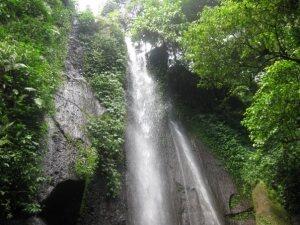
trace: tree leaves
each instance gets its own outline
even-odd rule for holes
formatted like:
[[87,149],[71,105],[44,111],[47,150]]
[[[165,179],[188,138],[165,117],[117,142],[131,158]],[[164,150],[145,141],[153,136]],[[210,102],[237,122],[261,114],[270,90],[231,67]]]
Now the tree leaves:
[[143,1],[136,3],[141,5],[140,7],[143,9],[134,20],[131,29],[131,31],[135,39],[141,39],[149,41],[155,45],[161,41],[169,43],[178,43],[185,26],[186,20],[184,15],[181,10],[181,6],[180,1],[171,1],[167,0],[159,1],[147,0],[149,1]]
[[221,5],[213,8],[205,8],[201,14],[199,19],[196,23],[192,23],[183,37],[182,44],[185,50],[185,56],[189,60],[194,71],[207,82],[202,84],[209,86],[226,86],[234,88],[241,85],[253,86],[256,75],[263,71],[265,67],[272,65],[276,59],[284,59],[293,58],[293,52],[300,47],[297,43],[297,36],[293,34],[297,29],[293,24],[298,23],[296,19],[290,15],[294,13],[293,9],[290,13],[277,11],[281,7],[285,7],[285,1],[278,0],[268,1],[260,0],[258,4],[250,0],[236,1],[227,1],[222,1]]
[[43,100],[39,98],[35,98],[34,101],[36,105],[40,108],[42,108],[43,104]]

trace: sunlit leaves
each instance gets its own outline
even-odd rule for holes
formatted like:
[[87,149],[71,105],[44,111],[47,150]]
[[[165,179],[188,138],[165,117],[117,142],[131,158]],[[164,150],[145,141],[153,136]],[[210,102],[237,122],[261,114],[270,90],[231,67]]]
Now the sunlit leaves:
[[78,141],[75,144],[77,148],[78,153],[77,158],[75,162],[75,169],[76,173],[80,178],[84,179],[88,179],[93,176],[96,171],[97,166],[99,160],[97,151],[94,147],[86,146],[82,143]]
[[[296,174],[300,167],[300,150],[299,146],[300,134],[299,130],[300,106],[300,65],[294,62],[282,60],[277,62],[273,65],[269,67],[259,83],[259,89],[255,95],[251,106],[247,109],[243,123],[250,130],[250,137],[253,141],[255,146],[259,149],[256,154],[256,158],[252,158],[247,165],[249,171],[257,171],[260,173],[255,173],[256,177],[267,181],[269,185],[276,182],[276,190],[292,204],[297,202],[297,193],[294,192],[300,185]],[[263,177],[257,175],[259,174],[268,174]]]
[[289,144],[295,142],[299,139],[299,133],[297,134],[299,118],[300,96],[299,89],[300,91],[300,65],[294,62],[288,61],[279,61],[268,68],[266,73],[260,82],[259,89],[255,95],[254,100],[250,108],[246,112],[246,117],[243,123],[247,126],[251,133],[251,137],[257,147],[267,147],[267,150],[271,150],[272,146]]
[[278,0],[268,1],[261,0],[259,3],[250,0],[234,1],[229,0],[227,1],[222,1],[221,5],[213,8],[205,8],[201,14],[198,21],[190,25],[188,30],[185,34],[182,43],[185,50],[185,56],[191,63],[192,69],[203,79],[202,86],[226,86],[233,87],[241,85],[253,86],[253,82],[257,74],[262,71],[267,66],[272,64],[276,59],[283,58],[292,58],[295,51],[300,47],[297,43],[297,36],[292,33],[296,31],[299,21],[292,15],[296,15],[295,9],[288,12],[280,12],[280,7],[287,7],[285,1]]
[[171,43],[175,43],[179,42],[182,33],[186,24],[186,20],[184,15],[181,10],[181,6],[180,1],[171,1],[167,0],[159,1],[155,1],[141,1],[137,3],[141,5],[142,10],[134,20],[132,26],[131,31],[133,35],[136,39],[142,39],[147,40],[155,44],[159,42],[159,41],[163,41]]

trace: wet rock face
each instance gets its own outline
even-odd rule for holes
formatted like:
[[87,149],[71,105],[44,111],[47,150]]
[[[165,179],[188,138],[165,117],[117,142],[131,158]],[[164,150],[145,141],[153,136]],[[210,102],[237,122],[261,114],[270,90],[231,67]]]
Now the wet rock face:
[[[242,212],[249,209],[249,205],[243,205],[235,209],[230,209],[229,205],[231,196],[237,193],[237,191],[232,179],[222,165],[202,143],[192,138],[191,141],[194,152],[200,164],[204,174],[210,187],[214,197],[215,203],[222,216],[225,221],[224,225],[255,225],[254,219],[244,220],[238,221],[229,219],[228,215]],[[172,200],[173,209],[177,216],[177,224],[183,225],[198,224],[200,225],[205,223],[198,220],[203,217],[199,206],[199,202],[193,187],[189,187],[190,182],[188,175],[183,181],[183,178],[180,171],[181,169],[171,143],[171,138],[166,135],[164,144],[165,146],[164,157],[167,163],[166,164],[169,180],[168,179],[170,193]],[[184,181],[187,184],[187,189],[184,191]],[[189,199],[189,202],[186,200]]]
[[241,213],[248,210],[252,207],[247,202],[243,202],[235,208],[231,209],[230,206],[230,199],[233,195],[237,194],[237,190],[235,185],[232,179],[221,163],[213,155],[199,140],[192,139],[193,146],[197,153],[199,159],[202,164],[206,174],[207,174],[207,178],[209,183],[218,203],[218,204],[226,219],[226,224],[235,225],[255,225],[255,220],[252,218],[244,220],[239,221],[231,219],[227,216]]
[[70,80],[64,84],[56,95],[55,101],[56,113],[53,117],[48,119],[49,132],[48,135],[48,150],[46,153],[44,161],[44,167],[45,175],[51,178],[50,182],[44,188],[40,196],[43,201],[60,182],[70,179],[77,179],[73,167],[77,154],[77,150],[75,144],[76,141],[80,141],[88,145],[90,145],[85,133],[84,127],[86,124],[88,115],[97,115],[101,114],[103,110],[95,99],[91,90],[87,84],[82,81],[76,81]]
[[73,167],[77,154],[77,150],[74,144],[75,141],[79,140],[89,146],[89,142],[84,129],[89,115],[98,115],[103,114],[104,110],[95,97],[93,92],[84,78],[81,71],[83,58],[83,50],[77,37],[77,28],[76,21],[70,38],[68,56],[66,61],[65,80],[55,96],[55,107],[56,111],[55,115],[47,119],[49,127],[47,148],[44,160],[44,166],[45,176],[50,178],[50,180],[42,189],[39,200],[44,201],[58,184],[69,179],[73,180],[77,180]]
[[28,219],[12,220],[3,220],[5,221],[0,220],[0,224],[3,225],[49,225],[47,224],[46,224],[42,218],[38,217],[32,217]]
[[3,225],[24,225],[25,221],[23,220],[0,220],[0,224]]
[[205,147],[200,141],[193,140],[193,147],[197,150],[197,154],[200,161],[203,167],[206,172],[208,181],[211,187],[218,202],[220,207],[224,214],[230,214],[231,210],[229,204],[231,196],[237,192],[236,188],[229,174],[225,170],[221,164]]
[[86,146],[90,145],[85,129],[89,116],[101,115],[105,110],[99,103],[94,94],[91,88],[83,77],[82,72],[83,50],[77,37],[77,25],[75,20],[73,27],[73,31],[70,37],[68,54],[65,66],[64,80],[61,86],[55,95],[54,103],[56,111],[54,115],[46,119],[49,127],[48,131],[46,147],[43,163],[44,176],[49,180],[42,186],[39,195],[39,201],[45,205],[42,215],[48,225],[75,225],[81,203],[84,188],[84,184],[78,180],[74,170],[74,165],[77,155],[76,142],[80,141]]
[[107,193],[106,187],[103,178],[100,173],[94,175],[94,177],[91,181],[86,190],[84,201],[84,207],[81,216],[78,221],[77,225],[126,225],[126,213],[127,209],[126,206],[125,183],[123,179],[123,184],[122,191],[120,194],[119,198],[114,199],[110,199],[106,198],[105,193]]

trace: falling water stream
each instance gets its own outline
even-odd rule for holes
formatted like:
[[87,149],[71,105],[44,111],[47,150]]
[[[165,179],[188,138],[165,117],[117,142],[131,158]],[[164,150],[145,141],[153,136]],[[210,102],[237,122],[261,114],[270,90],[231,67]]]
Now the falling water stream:
[[[200,221],[197,221],[197,214],[192,214],[190,209],[191,199],[187,189],[190,184],[193,184],[193,189],[196,193],[199,203],[203,216],[203,224],[208,225],[220,225],[222,224],[220,216],[216,208],[216,205],[207,180],[201,172],[201,167],[199,163],[192,150],[192,147],[187,137],[185,136],[183,131],[176,122],[170,120],[170,127],[175,147],[183,178],[185,191],[188,204],[188,209],[189,219],[191,224],[199,224]],[[188,186],[186,178],[189,175],[191,179]]]
[[[129,112],[129,116],[126,134],[126,150],[128,165],[127,183],[128,189],[129,224],[136,225],[177,225],[182,224],[177,218],[178,210],[174,209],[174,204],[172,204],[172,197],[169,190],[168,175],[165,165],[164,150],[161,144],[162,140],[162,132],[166,132],[162,127],[163,121],[167,118],[164,104],[157,86],[156,82],[148,71],[146,65],[146,54],[149,49],[149,45],[145,44],[137,45],[131,42],[130,38],[126,38],[129,57],[129,86],[128,90]],[[173,138],[173,148],[176,153],[181,172],[189,216],[188,223],[183,224],[196,225],[202,224],[207,225],[222,225],[222,223],[214,202],[213,196],[205,178],[201,173],[201,169],[194,154],[187,138],[176,122],[170,121],[168,130]],[[195,200],[198,204],[194,204]]]
[[149,74],[146,67],[146,55],[147,45],[141,46],[139,50],[136,50],[130,39],[126,39],[130,61],[130,98],[132,102],[130,106],[130,114],[132,114],[132,118],[127,127],[127,153],[127,157],[129,164],[129,173],[128,178],[130,199],[129,206],[131,210],[131,214],[130,223],[136,225],[172,225],[171,220],[171,211],[168,204],[166,184],[164,182],[164,173],[159,148],[159,144],[157,141],[159,134],[163,111],[159,95],[154,81]]

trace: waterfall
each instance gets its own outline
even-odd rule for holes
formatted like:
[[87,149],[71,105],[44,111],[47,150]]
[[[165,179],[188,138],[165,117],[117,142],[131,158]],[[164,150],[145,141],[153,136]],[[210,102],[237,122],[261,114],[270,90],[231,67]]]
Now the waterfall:
[[[127,194],[128,204],[129,224],[136,225],[180,225],[178,224],[198,225],[202,224],[209,225],[222,225],[216,209],[212,194],[198,164],[196,159],[192,153],[191,147],[183,132],[175,122],[170,121],[169,129],[162,129],[163,125],[166,120],[166,114],[165,105],[162,99],[156,82],[147,69],[146,64],[146,54],[151,46],[145,44],[135,45],[127,36],[126,41],[129,57],[128,98],[128,123],[126,133],[126,152],[128,169],[127,174]],[[174,180],[166,170],[166,159],[164,153],[165,149],[162,147],[161,143],[164,136],[163,132],[169,132],[173,139],[172,151],[176,151],[177,158],[185,192],[186,205],[188,213],[188,223],[178,221],[178,215],[181,209],[175,209],[171,201],[175,202],[170,193],[170,186],[169,182]],[[196,196],[190,194],[196,192]]]
[[[212,194],[207,180],[202,172],[201,167],[192,150],[192,146],[182,130],[176,122],[170,120],[170,127],[175,147],[183,178],[185,191],[187,197],[188,207],[190,207],[190,202],[191,200],[188,194],[188,188],[195,191],[197,196],[204,220],[203,224],[208,225],[222,225],[221,219],[219,214],[217,210],[216,204]],[[189,208],[189,218],[191,224],[199,224],[199,222],[191,213]],[[190,181],[187,185],[186,176],[190,176]]]
[[164,178],[165,174],[161,160],[158,142],[161,122],[163,114],[163,106],[161,102],[155,82],[148,72],[146,66],[146,57],[147,45],[140,46],[139,53],[128,37],[126,40],[130,62],[130,83],[131,87],[129,91],[130,106],[129,113],[132,117],[128,123],[127,130],[126,144],[128,165],[128,184],[130,215],[130,224],[139,225],[173,225],[171,221],[171,209],[166,198],[167,194],[167,185]]

